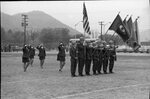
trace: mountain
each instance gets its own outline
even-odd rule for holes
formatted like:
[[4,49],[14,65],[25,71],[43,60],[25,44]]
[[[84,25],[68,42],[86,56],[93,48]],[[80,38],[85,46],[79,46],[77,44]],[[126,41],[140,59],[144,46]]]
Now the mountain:
[[23,27],[21,25],[22,20],[22,16],[20,15],[24,14],[28,15],[28,17],[27,22],[28,20],[28,25],[27,29],[29,30],[33,29],[35,31],[40,30],[44,28],[66,28],[70,30],[70,33],[68,34],[72,35],[77,34],[81,34],[81,33],[70,27],[59,21],[53,17],[41,11],[30,11],[32,12],[24,13],[20,13],[10,16],[12,15],[8,15],[2,12],[1,13],[1,27],[2,27],[6,30],[10,29],[15,30],[23,30]]

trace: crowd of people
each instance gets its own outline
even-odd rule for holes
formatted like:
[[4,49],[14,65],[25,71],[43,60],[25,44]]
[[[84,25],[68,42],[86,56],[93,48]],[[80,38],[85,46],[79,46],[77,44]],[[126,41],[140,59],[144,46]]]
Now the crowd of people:
[[22,49],[23,53],[22,57],[22,61],[24,65],[23,66],[24,71],[25,73],[27,69],[30,64],[32,66],[34,59],[35,53],[35,49],[39,49],[37,50],[39,50],[39,54],[38,54],[40,62],[40,65],[43,70],[43,66],[46,55],[46,52],[44,47],[43,44],[38,45],[36,48],[32,47],[34,46],[28,45],[25,44]]
[[[93,75],[96,75],[104,73],[105,74],[109,73],[113,73],[114,61],[118,60],[117,59],[116,52],[116,46],[115,46],[113,41],[111,39],[107,44],[107,42],[102,40],[90,41],[86,41],[82,36],[79,41],[72,41],[70,45],[69,52],[71,65],[70,68],[71,76],[73,77],[77,77],[76,72],[77,67],[78,69],[78,76],[84,76],[83,72],[85,72],[85,75],[89,76],[89,74],[90,76],[92,71]],[[23,68],[25,73],[29,65],[33,66],[32,65],[34,60],[35,53],[35,49],[38,49],[39,51],[39,55],[38,53],[41,68],[43,69],[43,66],[46,55],[46,52],[44,47],[42,43],[35,48],[33,46],[29,45],[24,45],[23,50],[22,48],[23,52],[22,61],[24,64]],[[66,51],[65,53],[66,48],[64,44],[61,42],[58,47],[57,61],[61,62],[60,63],[60,66],[59,71],[62,72],[62,70],[65,65],[65,60],[66,62],[65,56],[66,58]]]
[[[70,49],[69,54],[70,52],[70,57],[71,65],[70,69],[71,75],[72,77],[76,77],[76,70],[78,66],[78,75],[80,76],[84,76],[83,73],[83,71],[85,71],[85,75],[89,76],[92,68],[93,75],[95,75],[102,74],[102,70],[104,74],[111,73],[113,73],[114,61],[118,60],[117,59],[116,54],[116,46],[115,46],[113,41],[111,39],[107,44],[106,41],[98,40],[93,42],[91,41],[85,41],[83,37],[81,37],[79,41],[80,42],[73,41],[71,42]],[[59,48],[58,46],[59,52],[57,56],[57,60],[60,61],[60,70],[58,71],[61,71],[65,63],[65,50],[64,52],[65,47],[64,47],[63,43],[60,43]],[[107,69],[108,68],[110,69]]]

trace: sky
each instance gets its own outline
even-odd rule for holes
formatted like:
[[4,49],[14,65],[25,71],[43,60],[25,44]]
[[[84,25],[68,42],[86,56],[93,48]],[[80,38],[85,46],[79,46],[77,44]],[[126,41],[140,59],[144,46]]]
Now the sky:
[[[133,22],[139,15],[140,17],[138,21],[139,23],[139,30],[142,31],[147,30],[145,29],[150,29],[150,7],[149,0],[99,0],[101,1],[95,0],[97,1],[9,1],[1,2],[1,11],[7,14],[12,15],[19,13],[33,11],[43,11],[48,14],[62,22],[67,25],[81,32],[83,32],[82,24],[80,21],[82,21],[83,15],[83,2],[85,2],[86,7],[88,15],[89,20],[89,24],[92,31],[93,30],[100,31],[100,27],[99,22],[102,21],[106,24],[104,29],[106,29],[103,31],[106,31],[110,25],[108,22],[112,22],[118,13],[119,12],[122,19],[123,19],[127,16],[126,15],[132,16]],[[75,27],[75,23],[76,25],[79,21],[79,24]],[[127,20],[129,18],[128,16]]]

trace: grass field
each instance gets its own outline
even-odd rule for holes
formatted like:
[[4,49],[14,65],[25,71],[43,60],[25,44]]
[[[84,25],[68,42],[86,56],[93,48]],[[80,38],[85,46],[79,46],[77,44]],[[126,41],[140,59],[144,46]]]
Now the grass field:
[[28,72],[23,72],[23,66],[21,58],[22,53],[1,53],[1,99],[149,99],[150,87],[150,54],[133,54],[135,53],[130,54],[126,53],[127,54],[119,53],[118,54],[118,59],[116,63],[115,64],[114,70],[115,74],[103,74],[95,76],[93,75],[89,76],[79,77],[72,78],[70,75],[70,58],[67,54],[66,60],[66,64],[63,70],[63,72],[58,72],[59,67],[59,63],[56,60],[56,54],[54,53],[48,53],[45,61],[44,68],[45,69],[41,69],[39,65],[39,61],[37,56],[35,56],[33,67],[30,66],[27,71]]

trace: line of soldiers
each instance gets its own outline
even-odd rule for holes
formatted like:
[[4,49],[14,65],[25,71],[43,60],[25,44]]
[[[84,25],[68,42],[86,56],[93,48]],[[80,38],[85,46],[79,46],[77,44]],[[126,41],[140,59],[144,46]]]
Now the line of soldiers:
[[94,75],[95,75],[101,74],[101,70],[103,67],[103,73],[106,74],[108,73],[107,71],[108,65],[109,67],[109,73],[112,73],[113,73],[114,61],[118,60],[117,59],[116,54],[116,48],[113,41],[111,40],[110,40],[108,45],[105,41],[98,41],[92,42],[88,41],[84,41],[84,39],[85,38],[81,37],[79,42],[71,42],[70,50],[71,64],[71,75],[72,77],[76,77],[76,73],[75,75],[77,65],[78,63],[78,72],[79,76],[83,76],[83,69],[85,65],[85,73],[86,75],[90,75],[91,64],[92,65],[93,63],[92,70]]
[[[35,52],[35,48],[33,46],[29,45],[27,45],[25,44],[22,49],[23,53],[22,57],[22,61],[24,64],[23,68],[25,73],[27,69],[30,64],[31,64],[32,67],[32,65],[34,60]],[[40,64],[41,68],[43,68],[44,60],[45,60],[46,52],[44,47],[43,44],[41,44],[36,47],[39,51],[38,57],[39,55]]]

